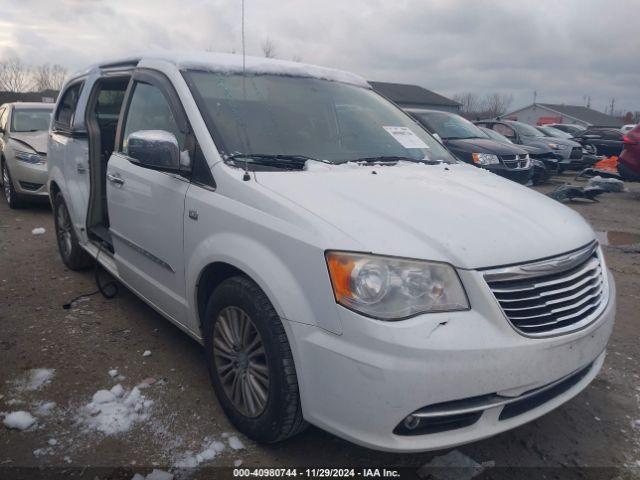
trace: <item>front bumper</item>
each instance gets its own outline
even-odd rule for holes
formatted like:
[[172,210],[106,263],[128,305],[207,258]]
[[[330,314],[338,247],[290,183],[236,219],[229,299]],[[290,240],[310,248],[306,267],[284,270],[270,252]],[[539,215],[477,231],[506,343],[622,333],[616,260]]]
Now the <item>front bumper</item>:
[[[352,442],[374,449],[401,452],[424,451],[451,447],[485,438],[524,424],[554,409],[583,390],[597,374],[604,360],[604,351],[613,327],[615,307],[615,289],[611,275],[609,303],[599,318],[583,330],[556,337],[531,339],[520,335],[510,326],[488,288],[483,288],[479,272],[461,271],[462,282],[467,286],[472,309],[468,311],[423,315],[399,322],[385,322],[369,319],[338,306],[344,333],[339,336],[310,325],[284,321],[295,357],[305,420]],[[533,408],[508,418],[499,419],[504,405],[487,408],[473,424],[446,431],[409,436],[392,433],[409,414],[433,405],[486,395],[519,396],[562,379],[587,367],[585,375],[561,393]]]
[[27,195],[47,198],[48,194],[47,183],[48,172],[46,163],[40,164],[33,164],[13,159],[8,165],[11,176],[13,181],[13,185],[16,192],[22,195]]

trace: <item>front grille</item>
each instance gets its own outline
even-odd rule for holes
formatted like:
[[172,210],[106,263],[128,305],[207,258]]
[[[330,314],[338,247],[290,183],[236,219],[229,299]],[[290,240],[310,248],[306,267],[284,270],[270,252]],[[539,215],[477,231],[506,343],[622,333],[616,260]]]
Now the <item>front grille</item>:
[[528,163],[527,159],[525,155],[501,155],[500,158],[505,166],[510,169],[521,169],[526,168]]
[[570,154],[570,159],[581,159],[583,156],[583,152],[582,147],[573,147]]
[[547,260],[517,266],[491,270],[484,272],[484,277],[509,321],[518,331],[531,336],[546,336],[552,334],[567,333],[583,327],[595,320],[605,306],[608,293],[605,272],[595,243],[581,250]]

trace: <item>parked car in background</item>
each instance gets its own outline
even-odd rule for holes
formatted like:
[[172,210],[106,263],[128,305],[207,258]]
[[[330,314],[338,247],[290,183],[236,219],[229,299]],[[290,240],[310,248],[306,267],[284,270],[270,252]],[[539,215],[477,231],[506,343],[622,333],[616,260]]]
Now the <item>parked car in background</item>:
[[459,159],[463,161],[491,171],[497,174],[518,182],[524,184],[528,183],[532,177],[532,165],[527,151],[517,146],[497,142],[490,138],[475,125],[457,114],[441,111],[422,109],[406,109],[407,112],[432,134],[437,134],[445,146]]
[[624,147],[618,162],[618,171],[623,179],[629,181],[640,181],[640,124],[639,124],[624,136]]
[[[549,148],[545,149],[540,147],[532,147],[524,145],[519,145],[519,147],[527,151],[529,154],[533,167],[532,181],[534,185],[542,184],[549,180],[552,174],[559,172],[558,167],[559,161]],[[499,142],[507,144],[514,144],[509,139],[494,130],[484,127],[479,127],[487,136]]]
[[53,104],[43,103],[17,103],[3,104],[0,108],[0,160],[1,178],[4,194],[10,208],[18,208],[25,205],[26,201],[38,199],[46,200],[48,195],[46,183],[47,175],[47,138]]
[[598,155],[611,156],[619,156],[624,146],[623,138],[624,134],[619,129],[608,127],[590,127],[573,138],[579,142],[589,151]]
[[[593,145],[588,143],[582,144],[583,154],[581,158],[571,158],[569,164],[565,167],[569,169],[580,170],[591,167],[596,162],[604,158],[603,156],[597,156],[597,148]],[[536,128],[548,137],[552,138],[571,139],[578,141],[571,134],[548,126],[537,126]]]
[[635,124],[627,124],[620,128],[620,129],[623,134],[625,134],[636,128],[638,126]]
[[581,145],[573,140],[547,137],[544,133],[532,126],[521,122],[506,120],[482,120],[474,123],[492,129],[503,135],[516,144],[551,149],[558,159],[559,163],[558,169],[561,171],[569,167],[574,160],[580,160],[583,155],[583,150]]
[[[446,448],[484,438],[529,422],[556,408],[582,391],[601,370],[615,315],[615,286],[592,228],[577,212],[535,191],[459,161],[426,131],[357,75],[293,62],[224,54],[165,52],[98,65],[72,76],[60,94],[49,137],[49,187],[61,260],[74,270],[96,261],[155,309],[202,344],[213,387],[224,412],[236,428],[256,441],[275,443],[302,431],[308,422],[366,447],[404,452]],[[110,113],[118,111],[115,131]]]
[[549,126],[568,133],[573,136],[577,135],[587,129],[586,127],[576,124],[563,124],[553,123],[551,124],[545,124],[545,126]]

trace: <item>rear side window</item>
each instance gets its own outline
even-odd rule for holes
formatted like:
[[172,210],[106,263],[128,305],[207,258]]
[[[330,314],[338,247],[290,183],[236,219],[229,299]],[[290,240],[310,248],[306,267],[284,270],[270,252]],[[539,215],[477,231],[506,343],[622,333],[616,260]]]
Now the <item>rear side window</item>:
[[83,83],[78,83],[69,87],[64,93],[57,110],[55,118],[55,127],[64,130],[70,130]]
[[134,91],[128,109],[124,128],[123,145],[123,153],[127,153],[128,136],[132,133],[143,130],[163,130],[174,134],[178,142],[179,148],[183,151],[185,143],[185,134],[181,132],[177,122],[174,116],[169,103],[160,89],[156,86],[144,83],[136,83]]

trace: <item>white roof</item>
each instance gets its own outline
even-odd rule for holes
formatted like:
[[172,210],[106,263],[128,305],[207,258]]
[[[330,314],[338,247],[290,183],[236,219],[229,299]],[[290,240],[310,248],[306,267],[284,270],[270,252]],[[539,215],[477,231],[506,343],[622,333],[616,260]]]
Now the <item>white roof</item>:
[[[94,68],[106,67],[112,65],[131,63],[138,61],[142,64],[148,61],[163,61],[174,64],[178,69],[195,69],[229,73],[239,73],[243,71],[243,55],[194,51],[183,51],[161,50],[159,51],[147,52],[97,64],[81,73],[87,73]],[[250,56],[245,56],[245,71],[251,74],[267,74],[315,78],[351,84],[367,88],[372,88],[364,78],[352,73],[340,70],[290,61]]]

